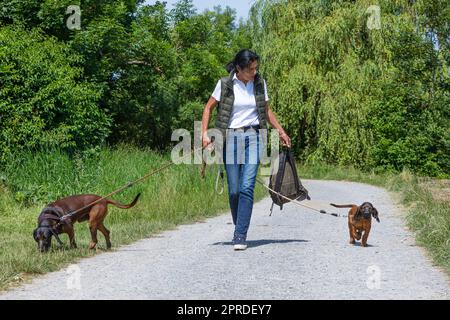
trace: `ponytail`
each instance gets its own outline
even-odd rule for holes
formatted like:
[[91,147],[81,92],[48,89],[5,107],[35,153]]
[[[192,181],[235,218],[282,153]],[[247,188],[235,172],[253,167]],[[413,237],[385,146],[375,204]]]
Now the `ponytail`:
[[249,65],[255,61],[259,61],[259,56],[255,53],[254,52],[247,49],[243,49],[238,52],[233,60],[228,63],[225,67],[228,73],[231,73],[232,71],[236,72],[238,66],[240,69],[244,69],[248,67]]
[[225,66],[227,72],[230,73],[233,71],[236,71],[236,68],[235,61],[233,60],[229,62],[226,66],[226,68]]

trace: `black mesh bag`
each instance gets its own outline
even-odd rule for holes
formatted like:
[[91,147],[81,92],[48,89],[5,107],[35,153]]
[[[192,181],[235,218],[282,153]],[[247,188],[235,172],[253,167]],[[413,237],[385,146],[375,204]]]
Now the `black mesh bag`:
[[[283,207],[283,204],[293,200],[301,201],[306,199],[310,200],[308,192],[301,183],[297,173],[294,157],[290,149],[280,151],[279,160],[279,167],[277,172],[270,176],[269,188],[277,192],[269,191],[270,194],[273,201],[271,209],[271,215],[273,208],[273,204],[280,206],[280,211]],[[287,199],[279,196],[277,193],[289,198]]]

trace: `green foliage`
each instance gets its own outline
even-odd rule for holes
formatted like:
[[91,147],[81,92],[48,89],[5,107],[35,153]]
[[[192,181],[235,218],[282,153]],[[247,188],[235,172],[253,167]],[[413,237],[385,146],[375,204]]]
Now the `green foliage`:
[[250,22],[256,49],[263,58],[262,71],[267,79],[272,99],[272,106],[295,143],[294,147],[302,160],[312,163],[324,161],[331,164],[346,165],[355,165],[360,168],[378,168],[398,170],[407,167],[419,174],[443,177],[450,176],[450,137],[448,55],[448,25],[443,17],[448,16],[449,10],[442,1],[433,1],[433,6],[424,1],[377,1],[381,11],[381,29],[370,29],[367,24],[369,6],[375,4],[369,1],[261,1],[254,5]]
[[[173,10],[168,11],[164,2],[137,7],[130,24],[124,19],[129,13],[125,8],[112,5],[107,16],[104,11],[85,25],[83,30],[75,34],[72,45],[84,58],[85,77],[102,85],[104,94],[99,105],[113,117],[113,129],[108,139],[110,143],[126,142],[159,149],[170,147],[170,136],[172,131],[181,125],[187,128],[192,128],[193,122],[201,119],[201,114],[187,110],[191,106],[197,106],[206,102],[218,78],[224,74],[224,66],[234,53],[236,46],[232,46],[238,29],[234,26],[235,12],[227,7],[224,11],[219,7],[212,11],[197,14],[192,5],[192,1],[180,1]],[[236,36],[242,44],[241,36]]]
[[[182,0],[169,12],[165,2],[158,2],[154,5],[144,5],[142,0],[128,0],[46,1],[18,0],[1,2],[0,18],[1,32],[0,58],[1,110],[0,149],[4,160],[9,151],[22,146],[27,148],[58,145],[64,150],[91,150],[106,141],[111,144],[126,142],[157,149],[165,149],[171,145],[170,136],[172,131],[180,126],[192,128],[194,120],[201,120],[200,106],[205,104],[217,80],[225,74],[224,66],[242,46],[249,44],[249,34],[243,21],[236,27],[234,9],[220,7],[198,14],[190,0]],[[69,5],[79,5],[81,9],[81,30],[73,31],[66,27],[67,14],[66,10]]]
[[197,11],[192,2],[192,0],[180,0],[175,4],[175,8],[173,8],[170,12],[170,16],[172,21],[176,24],[180,22],[191,18],[195,15]]
[[[160,149],[169,148],[171,131],[180,127],[191,129],[193,122],[201,118],[202,109],[219,77],[225,74],[224,66],[240,48],[254,48],[262,58],[262,72],[268,82],[272,106],[292,138],[300,160],[387,170],[401,170],[406,167],[420,174],[447,178],[450,174],[449,83],[448,63],[449,59],[448,22],[450,10],[444,0],[378,1],[381,11],[381,30],[371,29],[367,26],[369,1],[275,1],[261,0],[254,3],[249,21],[236,23],[234,9],[219,7],[198,14],[191,0],[180,0],[170,12],[163,1],[149,6],[138,0],[128,0],[46,1],[17,0],[2,2],[0,18],[2,41],[0,48],[1,119],[0,144],[3,159],[14,148],[58,145],[67,150],[91,150],[106,141],[112,144],[124,142]],[[65,25],[68,15],[65,10],[69,4],[81,5],[81,31],[70,31]]]
[[109,132],[109,118],[97,108],[97,104],[101,94],[100,88],[92,83],[79,81],[82,70],[75,65],[81,60],[79,56],[73,54],[68,46],[42,34],[38,30],[28,31],[23,30],[19,27],[1,27],[0,32],[0,63],[3,67],[0,74],[0,161],[4,162],[9,153],[24,148],[30,149],[35,148],[56,146],[68,150],[87,150],[102,144]]

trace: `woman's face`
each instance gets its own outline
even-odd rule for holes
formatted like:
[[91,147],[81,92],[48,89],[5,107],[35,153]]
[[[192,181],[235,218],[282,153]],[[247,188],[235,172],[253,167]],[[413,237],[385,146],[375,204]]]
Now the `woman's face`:
[[254,78],[257,72],[258,65],[258,61],[253,61],[249,66],[243,69],[240,69],[239,65],[237,68],[238,72],[237,74],[242,81],[250,81],[254,80]]

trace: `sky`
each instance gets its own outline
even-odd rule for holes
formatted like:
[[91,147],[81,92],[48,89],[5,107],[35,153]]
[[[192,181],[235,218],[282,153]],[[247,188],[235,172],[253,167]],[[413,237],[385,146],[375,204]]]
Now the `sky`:
[[[210,9],[212,10],[214,6],[220,5],[223,7],[228,6],[236,10],[237,20],[241,19],[239,18],[247,19],[249,12],[251,6],[254,0],[193,0],[193,3],[199,13],[203,12],[206,9]],[[160,0],[161,2],[163,1],[167,2],[167,7],[169,10],[173,8],[173,4],[177,2],[177,0]],[[145,4],[153,5],[157,0],[146,0]]]

